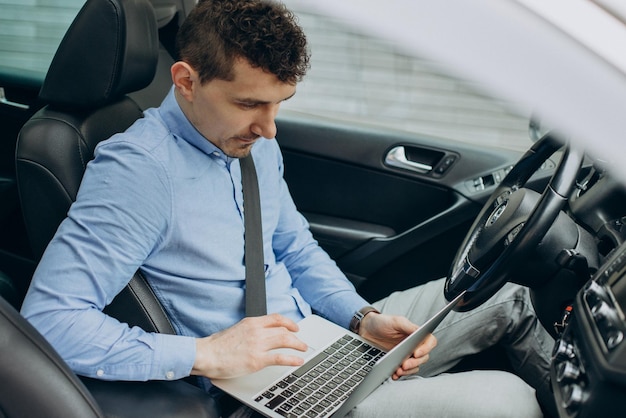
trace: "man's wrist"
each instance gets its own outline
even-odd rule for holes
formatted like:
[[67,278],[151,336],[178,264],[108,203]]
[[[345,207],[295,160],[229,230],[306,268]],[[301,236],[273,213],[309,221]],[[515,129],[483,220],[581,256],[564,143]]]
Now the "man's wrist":
[[350,322],[349,329],[354,333],[358,334],[363,320],[368,314],[373,313],[381,313],[377,309],[372,306],[365,306],[359,310],[355,312],[355,313]]

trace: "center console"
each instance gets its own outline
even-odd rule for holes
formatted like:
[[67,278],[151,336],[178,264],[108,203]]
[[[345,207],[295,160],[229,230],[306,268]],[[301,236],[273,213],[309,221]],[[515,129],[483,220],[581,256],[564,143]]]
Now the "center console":
[[561,418],[604,417],[626,416],[626,319],[624,315],[626,308],[626,245],[621,245],[578,294],[570,312],[566,315],[564,330],[555,344],[551,369],[552,386]]

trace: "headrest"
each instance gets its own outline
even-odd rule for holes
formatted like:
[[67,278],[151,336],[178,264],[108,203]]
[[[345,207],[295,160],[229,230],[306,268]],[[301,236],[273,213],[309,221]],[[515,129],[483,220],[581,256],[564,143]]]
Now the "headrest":
[[97,107],[115,100],[126,94],[139,90],[149,85],[155,74],[158,55],[158,32],[155,13],[148,0],[88,0],[76,17],[61,42],[53,59],[40,92],[40,98],[49,104],[67,107],[86,108]]

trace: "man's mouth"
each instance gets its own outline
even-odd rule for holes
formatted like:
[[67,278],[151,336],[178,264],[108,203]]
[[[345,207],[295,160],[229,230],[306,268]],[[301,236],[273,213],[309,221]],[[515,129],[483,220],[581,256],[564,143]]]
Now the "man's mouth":
[[237,137],[234,139],[244,142],[252,142],[256,141],[259,137],[260,136],[256,136],[252,137]]

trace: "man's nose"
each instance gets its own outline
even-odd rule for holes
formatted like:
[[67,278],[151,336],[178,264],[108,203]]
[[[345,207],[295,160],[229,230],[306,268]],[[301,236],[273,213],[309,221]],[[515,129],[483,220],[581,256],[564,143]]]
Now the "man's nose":
[[277,131],[275,119],[278,109],[271,108],[263,112],[259,116],[254,122],[251,127],[251,131],[255,134],[263,137],[269,139],[275,138]]

